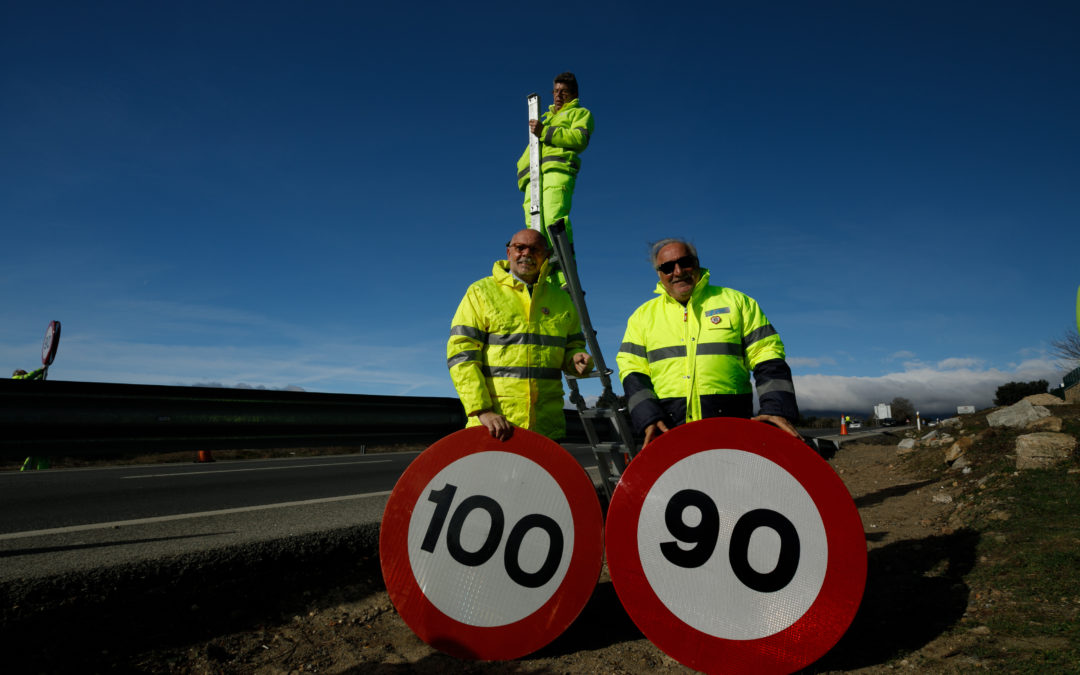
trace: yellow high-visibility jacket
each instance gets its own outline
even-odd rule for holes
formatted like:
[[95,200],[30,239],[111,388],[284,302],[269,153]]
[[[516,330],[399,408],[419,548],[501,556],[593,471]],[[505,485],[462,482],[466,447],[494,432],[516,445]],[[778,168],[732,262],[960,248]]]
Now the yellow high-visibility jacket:
[[761,414],[779,415],[794,423],[799,415],[790,370],[786,363],[783,342],[755,300],[736,290],[709,284],[709,270],[704,270],[686,306],[673,299],[658,281],[656,292],[659,296],[641,305],[629,318],[625,335],[616,359],[634,426],[639,433],[651,424],[663,420],[668,427],[709,417],[725,416],[749,418],[753,415],[751,370],[757,384]]
[[568,294],[548,281],[547,263],[542,266],[539,279],[530,292],[525,284],[510,273],[507,261],[496,261],[491,275],[470,285],[453,318],[447,348],[447,362],[453,382],[468,417],[467,426],[480,425],[477,413],[488,410],[504,415],[513,424],[555,439],[565,436],[563,404],[562,371],[573,373],[573,355],[585,351],[584,336],[577,313]]
[[[594,123],[590,111],[580,106],[577,97],[562,106],[558,112],[553,111],[554,106],[549,106],[549,111],[543,114],[541,121],[544,125],[540,140],[541,160],[540,165],[542,173],[554,171],[575,175],[580,171],[581,162],[578,155],[586,149],[594,129]],[[525,191],[530,180],[530,166],[529,149],[527,145],[517,164],[517,180],[519,189]]]

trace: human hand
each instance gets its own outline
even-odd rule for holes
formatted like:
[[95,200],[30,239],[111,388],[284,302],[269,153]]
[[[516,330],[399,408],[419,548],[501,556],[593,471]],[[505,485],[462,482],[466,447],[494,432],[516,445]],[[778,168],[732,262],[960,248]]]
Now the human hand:
[[505,441],[510,439],[513,433],[513,425],[502,415],[489,410],[478,413],[478,419],[488,430],[491,436],[500,441]]
[[540,138],[542,131],[544,127],[543,123],[538,120],[529,120],[529,125],[531,133],[538,138]]
[[669,429],[663,421],[657,421],[657,422],[646,427],[643,448],[649,444],[650,442],[663,433],[666,433]]
[[573,365],[578,376],[583,376],[592,370],[594,365],[592,357],[588,353],[580,352],[573,355]]
[[802,441],[802,437],[794,427],[786,418],[774,415],[759,415],[750,419],[771,424]]

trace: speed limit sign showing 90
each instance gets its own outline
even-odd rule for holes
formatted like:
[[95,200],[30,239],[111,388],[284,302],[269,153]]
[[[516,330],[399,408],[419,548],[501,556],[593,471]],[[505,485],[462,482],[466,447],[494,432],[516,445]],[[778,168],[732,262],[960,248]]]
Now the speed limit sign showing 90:
[[741,419],[719,418],[690,423],[663,434],[630,463],[611,499],[606,528],[608,566],[615,589],[632,620],[655,645],[684,664],[708,672],[793,672],[817,660],[842,637],[858,609],[866,579],[866,550],[862,524],[849,493],[829,465],[800,441],[766,424]]
[[602,516],[593,483],[575,459],[550,439],[519,428],[508,442],[494,441],[483,426],[452,433],[423,452],[402,475],[388,501],[381,524],[380,555],[386,587],[399,614],[419,637],[437,649],[462,658],[513,659],[537,650],[555,638],[579,615],[598,579],[602,562]]

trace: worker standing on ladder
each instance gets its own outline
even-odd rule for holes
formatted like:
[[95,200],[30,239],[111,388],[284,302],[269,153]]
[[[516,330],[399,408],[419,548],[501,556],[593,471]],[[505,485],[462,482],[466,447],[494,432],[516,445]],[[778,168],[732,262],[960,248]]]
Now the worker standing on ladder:
[[[573,241],[569,216],[575,183],[581,164],[579,156],[587,147],[594,128],[592,113],[579,104],[577,79],[572,72],[564,72],[553,79],[553,103],[540,119],[529,119],[530,133],[539,139],[541,148],[540,169],[542,176],[542,233],[551,243],[546,227],[563,218],[569,240]],[[531,225],[530,164],[529,149],[527,146],[517,163],[518,188],[525,193],[524,204],[526,226]]]
[[[799,415],[791,373],[780,337],[755,300],[734,289],[711,285],[709,270],[700,268],[695,246],[681,239],[664,239],[653,244],[650,256],[659,279],[655,298],[641,305],[628,320],[626,332],[616,358],[635,431],[643,433],[645,446],[659,435],[685,422],[714,417],[742,417],[770,423],[798,438],[802,438],[794,426]],[[754,417],[750,373],[754,374],[760,405],[759,414]]]
[[468,418],[467,427],[484,425],[493,437],[505,441],[511,437],[516,425],[558,440],[566,434],[563,406],[562,372],[580,376],[590,372],[594,362],[585,349],[585,338],[570,296],[549,281],[547,261],[551,254],[547,243],[538,231],[527,229],[517,232],[507,245],[507,259],[494,262],[492,275],[470,285],[453,318],[447,349],[447,365]]

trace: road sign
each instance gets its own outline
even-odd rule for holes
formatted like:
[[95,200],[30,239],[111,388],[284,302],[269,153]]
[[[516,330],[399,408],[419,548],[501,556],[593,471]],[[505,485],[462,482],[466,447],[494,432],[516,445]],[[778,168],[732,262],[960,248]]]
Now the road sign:
[[617,593],[636,626],[659,648],[685,665],[707,672],[793,672],[817,660],[842,637],[858,609],[866,578],[866,546],[862,523],[848,491],[830,466],[803,443],[770,425],[743,419],[715,418],[686,424],[660,436],[631,462],[614,493],[608,511],[606,531],[608,569]]
[[61,326],[59,321],[53,320],[48,325],[42,345],[42,364],[46,367],[50,366],[55,358],[59,343]]
[[380,555],[384,579],[393,604],[406,623],[424,642],[456,657],[495,660],[518,658],[541,648],[565,630],[583,608],[600,576],[603,549],[602,516],[594,485],[578,462],[555,442],[518,427],[506,443],[493,439],[484,427],[472,427],[444,437],[418,456],[398,481],[388,501],[381,524]]

